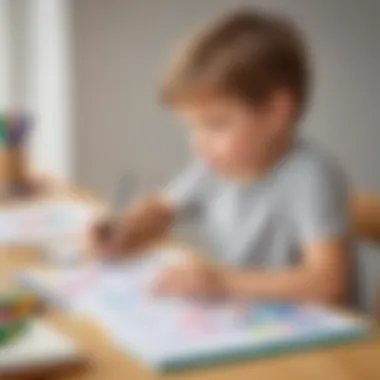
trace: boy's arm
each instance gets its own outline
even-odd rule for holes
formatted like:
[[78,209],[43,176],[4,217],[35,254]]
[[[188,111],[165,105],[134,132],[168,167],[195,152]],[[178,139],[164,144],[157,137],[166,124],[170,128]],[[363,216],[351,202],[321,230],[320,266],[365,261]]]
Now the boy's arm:
[[120,220],[114,222],[111,228],[108,223],[104,226],[98,223],[90,234],[93,248],[96,252],[115,252],[115,253],[135,251],[160,239],[167,233],[177,216],[185,214],[192,205],[197,202],[198,193],[202,187],[202,183],[204,170],[202,166],[198,164],[193,164],[165,189],[161,193],[149,198],[142,199],[136,202],[126,210]]
[[157,195],[149,198],[142,199],[131,206],[125,213],[116,227],[116,231],[113,242],[117,249],[126,252],[136,250],[152,243],[162,238],[167,233],[175,218],[178,212],[175,204],[169,199],[161,195]]
[[348,282],[348,249],[345,240],[338,237],[324,240],[310,244],[304,248],[303,259],[300,264],[292,268],[282,270],[240,271],[227,270],[224,277],[227,293],[236,296],[249,297],[273,300],[315,301],[325,303],[337,303],[342,302],[347,294]]
[[330,304],[339,304],[346,300],[348,285],[348,251],[345,239],[332,237],[312,244],[304,248],[303,259],[299,265],[285,269],[273,270],[237,269],[229,267],[222,267],[197,255],[190,257],[182,264],[168,268],[160,275],[154,289],[159,293],[190,296],[213,297],[222,295],[233,298],[241,298],[282,301],[307,301]]
[[342,300],[347,293],[350,256],[349,248],[348,199],[345,182],[339,173],[334,172],[331,168],[316,167],[304,176],[302,185],[292,201],[288,203],[289,222],[292,226],[299,254],[298,264],[282,269],[270,270],[251,268],[237,269],[222,267],[205,262],[188,263],[177,280],[169,273],[161,280],[160,288],[164,291],[175,292],[179,289],[189,293],[212,294],[226,293],[233,297],[241,297],[276,300],[298,301],[305,300],[331,303],[335,303]]
[[341,299],[347,294],[350,257],[350,240],[348,191],[345,176],[337,167],[322,165],[313,168],[304,177],[301,189],[295,196],[289,212],[299,246],[300,256],[299,264],[291,268],[277,271],[259,271],[235,273],[229,276],[229,284],[231,291],[256,297],[274,299],[302,299],[334,302]]
[[164,235],[175,218],[176,213],[175,206],[168,200],[159,196],[152,196],[154,197],[140,199],[127,209],[119,219],[114,219],[107,217],[98,218],[91,227],[89,233],[89,246],[90,250],[98,255],[113,256],[134,251],[158,239]]

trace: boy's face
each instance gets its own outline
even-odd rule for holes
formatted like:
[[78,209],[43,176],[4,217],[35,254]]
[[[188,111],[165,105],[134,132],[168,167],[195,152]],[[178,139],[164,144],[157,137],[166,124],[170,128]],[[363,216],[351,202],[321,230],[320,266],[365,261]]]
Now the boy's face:
[[266,106],[256,107],[250,106],[238,100],[229,98],[216,98],[201,102],[189,104],[181,107],[182,113],[191,125],[191,137],[196,150],[207,163],[220,172],[235,175],[248,173],[257,167],[265,163],[268,153],[276,142],[286,131],[286,127],[289,123],[289,106],[275,96],[264,105]]

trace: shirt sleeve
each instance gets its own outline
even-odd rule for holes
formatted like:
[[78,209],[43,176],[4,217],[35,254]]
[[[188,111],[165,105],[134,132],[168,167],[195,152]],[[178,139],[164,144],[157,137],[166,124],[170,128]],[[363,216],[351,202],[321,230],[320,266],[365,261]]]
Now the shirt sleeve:
[[346,177],[343,172],[336,168],[322,166],[308,172],[306,177],[300,185],[300,192],[295,194],[294,207],[294,215],[296,232],[301,244],[308,244],[334,237],[343,236],[347,236],[349,229],[349,195]]
[[189,211],[198,206],[202,199],[202,195],[205,187],[206,169],[202,163],[198,162],[194,162],[187,167],[179,176],[169,183],[167,187],[163,191],[163,195],[172,202],[178,211],[182,212]]

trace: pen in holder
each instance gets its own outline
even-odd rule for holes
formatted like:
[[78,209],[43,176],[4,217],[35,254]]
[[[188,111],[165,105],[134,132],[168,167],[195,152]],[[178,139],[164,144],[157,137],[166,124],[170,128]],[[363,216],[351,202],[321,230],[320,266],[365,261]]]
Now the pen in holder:
[[0,112],[0,197],[10,197],[27,195],[32,192],[32,188],[29,182],[27,159],[27,143],[31,127],[31,117],[25,113],[17,112]]

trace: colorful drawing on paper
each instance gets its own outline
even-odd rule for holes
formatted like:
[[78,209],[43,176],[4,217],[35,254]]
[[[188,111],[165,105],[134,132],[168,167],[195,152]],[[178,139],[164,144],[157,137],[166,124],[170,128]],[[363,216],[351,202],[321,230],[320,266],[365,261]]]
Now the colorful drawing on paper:
[[339,331],[355,326],[354,322],[318,306],[300,304],[227,302],[210,304],[198,302],[152,296],[151,290],[152,280],[160,265],[159,259],[155,264],[148,260],[114,266],[95,264],[82,268],[62,271],[54,278],[45,276],[41,273],[33,277],[25,273],[24,278],[29,277],[29,283],[38,283],[37,289],[48,288],[55,289],[56,296],[69,303],[76,310],[87,313],[100,320],[117,340],[127,347],[131,347],[148,356],[184,355],[195,350],[209,350],[238,345],[257,345],[286,339],[295,340],[305,336],[309,337],[328,332]]

